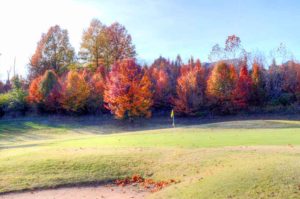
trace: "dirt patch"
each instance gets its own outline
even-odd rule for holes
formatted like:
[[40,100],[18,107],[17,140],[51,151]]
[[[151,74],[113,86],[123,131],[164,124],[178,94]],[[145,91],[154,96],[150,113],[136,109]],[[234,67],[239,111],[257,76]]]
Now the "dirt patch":
[[3,195],[0,195],[0,199],[122,199],[142,199],[149,195],[150,193],[144,190],[140,190],[139,188],[134,186],[129,186],[123,187],[112,185],[107,186],[103,186],[83,187],[61,188],[45,190],[31,191],[19,193],[11,193]]

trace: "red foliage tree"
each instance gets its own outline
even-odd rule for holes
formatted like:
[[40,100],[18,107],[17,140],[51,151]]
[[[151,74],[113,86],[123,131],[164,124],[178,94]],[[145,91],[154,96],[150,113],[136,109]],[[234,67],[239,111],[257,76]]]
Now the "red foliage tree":
[[177,67],[173,64],[170,63],[170,61],[162,57],[161,57],[157,59],[156,59],[150,68],[150,74],[151,80],[153,84],[154,95],[153,96],[154,103],[154,107],[159,109],[164,108],[170,108],[171,100],[175,95],[176,93],[176,80],[178,76],[178,71],[179,67]]
[[101,111],[104,107],[103,105],[104,101],[103,102],[104,98],[105,80],[103,73],[102,67],[98,67],[98,69],[93,74],[89,74],[89,79],[87,80],[89,85],[89,89],[91,90],[90,94],[88,98],[87,107],[88,111],[93,113]]
[[138,66],[133,59],[126,59],[115,64],[112,69],[108,76],[107,80],[106,89],[104,93],[104,100],[107,104],[106,106],[118,119],[139,117],[142,116],[151,117],[151,111],[150,109],[153,103],[152,100],[152,94],[151,89],[152,85],[147,71]]
[[248,72],[248,70],[246,64],[243,64],[243,65],[240,70],[239,78],[238,79],[236,88],[234,92],[234,104],[239,108],[243,109],[248,107],[252,91],[252,80]]
[[174,101],[175,109],[175,111],[181,114],[188,115],[193,115],[197,113],[201,108],[203,108],[205,97],[205,85],[204,70],[201,66],[201,64],[199,60],[198,59],[195,66],[188,65],[184,66],[181,74],[177,81],[176,92],[177,90],[177,96]]

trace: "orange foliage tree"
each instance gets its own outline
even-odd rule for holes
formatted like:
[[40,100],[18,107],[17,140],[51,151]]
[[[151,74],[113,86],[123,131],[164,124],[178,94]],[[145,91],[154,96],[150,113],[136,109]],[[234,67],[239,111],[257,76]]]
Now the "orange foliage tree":
[[214,67],[207,81],[207,87],[206,91],[207,95],[211,101],[211,104],[217,108],[221,108],[220,112],[227,113],[231,111],[232,111],[233,106],[232,105],[233,93],[235,89],[237,78],[237,77],[236,71],[233,65],[229,65],[224,62],[218,62]]
[[133,59],[125,59],[127,60],[120,61],[115,64],[112,69],[108,76],[107,81],[106,88],[104,94],[104,99],[106,106],[118,119],[140,117],[140,116],[151,117],[151,111],[150,109],[153,103],[152,98],[152,94],[151,90],[152,84],[148,76],[148,72],[144,69],[137,65]]
[[188,115],[193,115],[197,113],[204,105],[205,95],[205,85],[204,68],[201,67],[201,63],[198,59],[195,65],[196,66],[192,66],[188,65],[182,67],[182,72],[180,76],[177,81],[176,92],[177,90],[177,96],[174,101],[175,109],[175,111],[181,114]]
[[55,72],[51,70],[47,70],[43,75],[36,78],[32,81],[29,87],[29,94],[27,99],[29,103],[37,105],[37,108],[41,109],[43,111],[52,111],[50,112],[57,111],[59,108],[60,90],[60,86],[59,79],[55,73]]
[[62,96],[60,102],[63,108],[68,111],[73,112],[79,112],[83,111],[86,106],[87,101],[90,93],[90,89],[88,84],[84,78],[84,76],[76,71],[69,71],[64,82],[62,89]]
[[266,97],[266,81],[263,72],[263,68],[259,63],[255,61],[252,66],[252,76],[251,74],[253,88],[252,89],[251,104],[256,106],[260,106],[264,104]]
[[239,108],[243,109],[248,107],[252,91],[252,80],[248,72],[247,65],[245,64],[243,64],[240,70],[239,78],[238,79],[236,88],[234,92],[234,104]]
[[42,94],[40,90],[40,84],[42,77],[40,76],[32,80],[29,86],[28,96],[27,98],[28,102],[32,104],[36,104],[41,103],[41,102],[43,98]]

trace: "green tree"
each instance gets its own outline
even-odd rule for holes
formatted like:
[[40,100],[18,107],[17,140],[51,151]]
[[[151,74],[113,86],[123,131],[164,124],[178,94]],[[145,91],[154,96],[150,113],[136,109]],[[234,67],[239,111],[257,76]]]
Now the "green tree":
[[22,85],[22,81],[20,77],[18,76],[16,76],[12,78],[12,88],[9,92],[2,94],[0,94],[0,113],[1,117],[4,113],[12,113],[14,114],[19,112],[23,113],[26,111],[27,107],[26,96],[27,98],[27,92],[23,89]]

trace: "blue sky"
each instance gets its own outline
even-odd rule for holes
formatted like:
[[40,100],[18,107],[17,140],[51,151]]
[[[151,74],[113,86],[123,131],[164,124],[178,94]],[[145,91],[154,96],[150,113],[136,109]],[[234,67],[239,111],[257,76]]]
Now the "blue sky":
[[179,53],[185,60],[192,55],[196,58],[206,61],[212,46],[216,43],[223,44],[228,35],[236,34],[241,38],[243,47],[249,51],[261,50],[268,55],[269,51],[279,46],[281,42],[285,43],[288,49],[292,52],[297,60],[300,56],[299,48],[300,44],[300,1],[294,0],[202,0],[195,1],[189,0],[101,0],[94,1],[80,0],[31,0],[25,1],[8,0],[1,1],[0,14],[0,53],[4,54],[0,58],[0,79],[6,78],[6,72],[12,65],[15,55],[17,60],[17,72],[22,75],[26,74],[26,65],[30,56],[34,53],[35,48],[42,32],[46,32],[51,25],[59,24],[64,28],[68,29],[71,42],[78,52],[83,29],[87,27],[92,18],[99,18],[105,25],[117,21],[125,25],[132,37],[138,53],[138,58],[149,62],[161,55],[172,59]]

